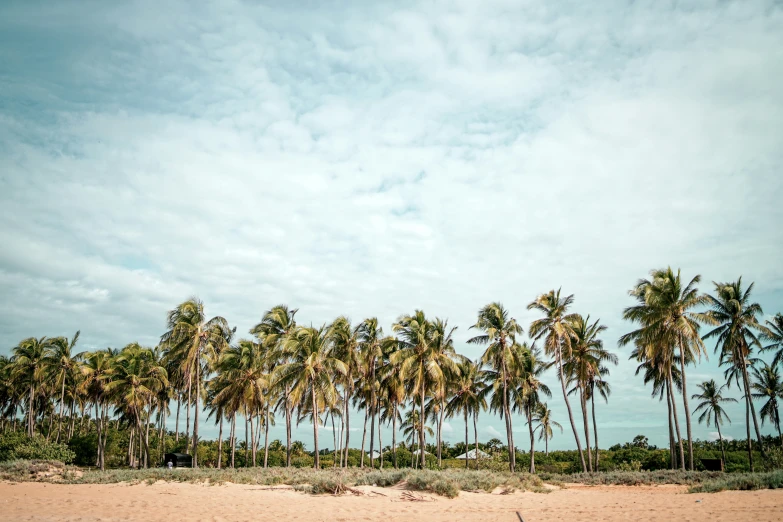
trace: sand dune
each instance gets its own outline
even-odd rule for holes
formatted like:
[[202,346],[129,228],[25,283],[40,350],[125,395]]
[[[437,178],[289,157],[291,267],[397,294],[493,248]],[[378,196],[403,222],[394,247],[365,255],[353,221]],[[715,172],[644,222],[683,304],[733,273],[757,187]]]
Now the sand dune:
[[359,487],[363,495],[317,496],[296,492],[290,488],[237,485],[212,486],[161,482],[153,485],[66,485],[35,483],[0,483],[0,520],[29,521],[116,521],[123,520],[156,521],[235,521],[286,520],[321,521],[425,520],[429,522],[475,520],[515,521],[518,510],[527,522],[566,520],[599,521],[724,520],[728,521],[749,520],[756,522],[783,520],[783,491],[726,492],[696,495],[686,494],[684,487],[674,486],[636,487],[614,486],[591,487],[574,485],[548,494],[518,493],[506,495],[462,492],[456,500],[424,495],[430,501],[414,502],[403,500],[403,489]]

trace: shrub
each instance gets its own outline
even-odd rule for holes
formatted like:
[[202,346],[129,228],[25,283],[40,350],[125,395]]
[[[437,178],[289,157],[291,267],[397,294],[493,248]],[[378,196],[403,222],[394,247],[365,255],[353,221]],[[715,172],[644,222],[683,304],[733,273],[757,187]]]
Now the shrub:
[[67,445],[48,441],[42,435],[37,435],[31,438],[23,434],[17,432],[0,435],[0,461],[27,460],[41,460],[58,461],[66,463],[70,463],[75,459],[76,455]]

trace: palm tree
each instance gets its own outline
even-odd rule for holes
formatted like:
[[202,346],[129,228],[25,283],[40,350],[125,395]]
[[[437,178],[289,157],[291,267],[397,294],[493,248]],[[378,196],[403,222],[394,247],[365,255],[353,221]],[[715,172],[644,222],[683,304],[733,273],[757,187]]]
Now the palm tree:
[[708,428],[713,420],[713,418],[718,431],[722,457],[724,462],[726,462],[726,457],[722,435],[720,427],[724,418],[729,422],[732,422],[721,405],[727,403],[735,403],[738,401],[733,398],[724,398],[721,393],[726,384],[722,386],[718,387],[714,380],[713,378],[698,385],[700,393],[692,395],[692,399],[701,401],[694,410],[694,414],[702,412],[698,419],[699,424],[706,421]]
[[609,372],[604,363],[618,364],[617,356],[604,349],[603,342],[598,336],[607,329],[597,320],[591,324],[589,315],[585,318],[576,313],[571,322],[571,328],[573,333],[571,353],[569,358],[565,362],[565,372],[569,379],[574,382],[579,395],[582,412],[588,459],[588,470],[593,471],[593,463],[587,407],[587,401],[591,396],[591,385],[596,377]]
[[422,439],[420,434],[424,433],[430,436],[434,435],[432,428],[426,425],[426,419],[422,422],[423,417],[416,408],[415,404],[413,404],[411,410],[407,411],[401,426],[404,438],[410,441],[410,446],[412,453],[412,465],[416,467],[416,460],[413,454],[414,441],[416,436],[419,436],[420,443],[418,447],[419,451],[419,456],[421,456],[420,463],[422,470],[425,465],[425,460],[424,456],[426,455],[425,446],[421,444]]
[[[481,362],[475,362],[465,359],[459,363],[459,375],[455,378],[453,394],[446,406],[447,414],[450,418],[461,412],[464,416],[465,426],[465,448],[466,454],[465,467],[469,468],[469,460],[467,456],[469,445],[469,416],[473,415],[477,417],[480,410],[488,408],[486,397],[492,388],[487,383],[488,374],[482,370]],[[478,443],[476,439],[476,456],[478,460]]]
[[131,343],[123,349],[115,359],[112,371],[112,380],[105,385],[105,392],[113,396],[122,409],[129,421],[135,425],[140,446],[143,450],[143,462],[145,469],[149,464],[149,448],[148,437],[143,436],[142,421],[149,418],[152,400],[161,388],[168,386],[168,382],[165,369],[156,363],[151,349],[142,347],[135,343]]
[[53,339],[45,337],[37,338],[31,337],[21,341],[13,350],[12,365],[13,363],[12,378],[18,382],[23,383],[28,387],[29,393],[27,407],[27,433],[31,438],[34,434],[36,414],[35,410],[36,396],[36,390],[41,384],[46,368],[47,360],[52,350]]
[[778,432],[781,445],[783,445],[783,434],[781,434],[781,422],[778,405],[778,399],[783,398],[783,385],[778,368],[765,364],[760,368],[752,368],[754,380],[751,385],[751,389],[756,393],[752,393],[753,398],[765,401],[760,411],[762,425],[768,418]]
[[94,405],[97,440],[97,446],[96,465],[103,471],[105,467],[105,450],[107,439],[106,430],[108,411],[108,398],[105,386],[113,379],[114,353],[110,350],[100,350],[86,355],[84,363],[81,368],[83,378],[80,385],[88,400]]
[[487,305],[479,310],[477,322],[470,328],[479,330],[483,333],[468,340],[469,344],[488,345],[481,359],[482,364],[487,364],[492,368],[497,381],[495,387],[496,393],[500,394],[502,415],[505,421],[506,430],[509,449],[509,471],[515,471],[515,455],[513,439],[513,432],[509,400],[509,391],[512,385],[511,381],[511,369],[516,343],[516,336],[523,334],[523,329],[500,303],[495,302]]
[[777,313],[772,319],[765,322],[766,330],[761,332],[761,338],[771,342],[771,344],[763,348],[764,351],[776,349],[777,351],[774,357],[773,365],[777,365],[783,362],[783,314]]
[[530,473],[535,473],[535,440],[533,424],[535,411],[540,403],[541,394],[551,398],[551,391],[545,384],[540,381],[540,376],[548,366],[540,357],[540,350],[534,345],[523,344],[518,347],[520,356],[513,359],[512,370],[514,386],[512,392],[514,411],[522,411],[525,416],[530,438]]
[[640,280],[630,294],[638,299],[639,304],[625,309],[623,315],[624,319],[640,323],[640,328],[620,338],[620,344],[624,345],[633,340],[637,340],[644,346],[652,349],[666,351],[668,358],[673,358],[673,351],[675,347],[679,348],[683,391],[683,403],[685,412],[688,441],[689,469],[694,470],[693,442],[690,411],[688,401],[685,364],[700,358],[705,349],[699,333],[699,321],[703,321],[703,315],[690,311],[706,302],[705,296],[700,295],[696,286],[700,281],[700,275],[695,276],[687,285],[683,284],[679,270],[675,273],[669,268],[652,270],[650,280]]
[[59,442],[60,438],[62,421],[64,414],[65,391],[68,380],[73,384],[82,354],[73,354],[73,350],[75,345],[78,340],[80,332],[78,330],[70,340],[64,337],[52,339],[52,349],[47,361],[47,368],[51,376],[54,377],[54,385],[59,384],[60,389],[59,412],[56,441]]
[[563,432],[562,425],[552,419],[552,413],[545,402],[539,402],[532,418],[533,422],[538,423],[534,431],[539,431],[540,429],[539,440],[545,440],[545,455],[548,456],[548,441],[553,438],[552,426],[559,428]]
[[375,437],[375,422],[378,411],[378,401],[379,383],[377,377],[378,366],[382,364],[383,350],[382,344],[384,340],[383,331],[379,325],[377,318],[368,318],[358,325],[356,332],[358,341],[359,357],[359,367],[363,370],[362,379],[368,395],[367,399],[366,410],[369,414],[371,419],[370,432],[370,467],[374,467],[373,460]]
[[[456,364],[452,358],[453,346],[451,335],[455,328],[448,330],[446,322],[437,319],[433,323],[427,319],[423,311],[417,310],[413,314],[400,317],[393,326],[393,330],[397,333],[400,349],[393,353],[390,360],[394,364],[399,364],[402,377],[411,384],[412,396],[418,396],[420,405],[420,422],[419,431],[420,449],[424,450],[425,415],[424,411],[427,392],[442,385],[446,378],[445,371],[456,371]],[[423,450],[420,454],[422,467],[426,464]]]
[[566,378],[564,372],[564,364],[571,356],[573,333],[572,322],[576,319],[576,314],[568,314],[568,309],[573,302],[573,294],[562,298],[560,288],[539,296],[527,306],[529,310],[537,310],[544,314],[543,318],[534,321],[530,328],[530,336],[537,340],[543,338],[545,339],[544,349],[547,355],[555,357],[554,362],[558,369],[562,390],[581,463],[583,472],[587,472],[584,455],[566,389]]
[[392,338],[388,343],[384,343],[384,358],[385,363],[380,369],[380,393],[384,402],[384,408],[380,420],[391,424],[392,430],[392,452],[395,470],[398,468],[397,451],[397,422],[402,420],[399,409],[404,402],[406,398],[405,382],[401,374],[401,364],[392,362],[393,355],[399,348],[399,344],[396,339]]
[[346,364],[334,357],[329,340],[327,327],[323,326],[321,328],[299,327],[291,334],[286,336],[283,346],[283,351],[289,362],[274,368],[272,381],[290,389],[290,398],[293,403],[305,408],[309,408],[313,418],[314,456],[314,468],[320,468],[318,441],[318,428],[321,412],[337,403],[339,398],[335,376],[344,376],[347,371]]
[[194,415],[193,436],[191,448],[193,453],[193,468],[198,466],[197,452],[198,444],[198,420],[201,407],[200,398],[203,375],[202,367],[205,358],[211,361],[217,361],[220,352],[229,345],[234,331],[230,329],[228,323],[223,317],[217,316],[207,320],[204,310],[203,302],[194,297],[179,305],[168,313],[167,322],[168,331],[161,336],[161,342],[166,349],[177,357],[186,376],[189,390],[195,386],[195,401],[196,407]]
[[[263,315],[262,320],[251,329],[250,333],[258,337],[268,351],[269,365],[286,364],[283,345],[286,339],[296,328],[295,316],[299,309],[289,309],[287,305],[281,304],[270,309]],[[284,388],[277,407],[282,405],[285,411],[286,427],[286,466],[290,468],[292,444],[291,438],[293,406],[289,399],[290,389]]]
[[707,295],[707,302],[710,309],[699,316],[707,323],[716,327],[705,335],[703,339],[716,338],[716,352],[720,351],[720,365],[730,365],[728,374],[734,374],[735,380],[742,379],[746,405],[746,423],[748,450],[752,469],[752,445],[750,431],[750,417],[752,418],[761,454],[765,455],[764,448],[756,414],[751,395],[751,387],[748,369],[753,347],[761,348],[761,344],[754,330],[767,335],[767,331],[758,321],[758,317],[764,314],[760,304],[751,302],[750,297],[754,286],[753,282],[743,291],[741,276],[737,281],[726,283],[713,282],[716,295]]
[[341,442],[341,466],[348,467],[348,453],[350,438],[350,398],[354,396],[355,379],[360,372],[358,345],[359,347],[358,328],[352,328],[350,320],[344,316],[339,316],[330,327],[330,334],[334,356],[346,364],[346,374],[341,380],[343,391],[343,405],[344,411],[341,417],[342,431],[345,435],[344,445]]
[[[595,453],[595,459],[594,470],[598,472],[599,458],[599,451],[598,434],[596,418],[595,397],[597,392],[608,404],[608,398],[611,393],[611,388],[608,382],[603,380],[603,376],[608,375],[609,371],[607,367],[599,367],[599,373],[592,376],[587,390],[589,398],[591,402],[592,420],[594,433]],[[616,359],[615,364],[617,363]]]

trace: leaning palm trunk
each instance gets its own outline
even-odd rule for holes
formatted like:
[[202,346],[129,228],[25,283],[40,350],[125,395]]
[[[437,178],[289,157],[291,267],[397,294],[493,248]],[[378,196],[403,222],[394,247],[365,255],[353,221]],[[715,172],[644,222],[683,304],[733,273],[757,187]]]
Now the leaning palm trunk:
[[438,435],[437,448],[438,468],[442,467],[442,429],[443,421],[445,406],[441,400],[440,408],[440,412],[438,424]]
[[686,427],[688,439],[689,468],[692,472],[694,468],[693,441],[691,425],[691,418],[688,403],[687,384],[685,366],[685,357],[682,337],[681,336],[679,341],[680,353],[680,361],[682,377],[682,390],[684,409],[686,420]]
[[587,468],[578,432],[574,420],[570,403],[567,396],[566,383],[563,372],[562,355],[560,342],[558,339],[558,343],[556,355],[557,363],[562,390],[570,422],[575,439],[583,472],[587,472]]
[[513,473],[515,470],[515,454],[512,437],[512,430],[510,422],[510,416],[508,404],[508,390],[506,370],[505,360],[502,365],[503,393],[503,415],[505,423],[507,437],[509,458],[509,470]]
[[28,405],[28,422],[27,431],[29,437],[33,437],[34,433],[35,420],[34,407],[34,398],[35,390],[34,385],[31,381],[29,396]]
[[337,467],[338,452],[337,433],[333,414],[330,414],[331,419],[333,438],[334,447],[333,456],[333,467]]
[[[762,457],[766,456],[760,431],[754,404],[753,403],[752,398],[749,398],[748,403],[750,407],[752,417],[755,431],[759,447]],[[748,395],[750,395],[750,382],[747,371],[748,362],[743,357],[743,365],[742,370],[745,387]]]
[[398,469],[397,451],[396,442],[396,426],[397,408],[396,404],[393,405],[392,426],[392,447],[394,462],[394,468]]
[[175,426],[175,442],[178,442],[179,438],[179,423],[180,413],[181,399],[181,395],[178,391],[177,396],[177,406]]
[[374,468],[374,453],[375,431],[375,421],[376,413],[374,404],[372,404],[370,416],[371,420],[370,425],[370,433],[369,456],[369,464],[370,468]]
[[186,414],[186,426],[185,437],[188,446],[190,443],[190,415],[191,403],[192,399],[191,395],[192,389],[190,372],[188,375],[188,389],[187,393]]
[[672,380],[671,368],[668,369],[668,386],[670,401],[671,399],[672,414],[674,421],[676,434],[678,442],[680,463],[682,469],[684,472],[686,468],[685,461],[683,443],[680,429],[673,389]]
[[585,441],[587,453],[588,472],[593,472],[592,463],[592,455],[589,426],[587,408],[586,403],[585,390],[583,386],[580,386],[579,393],[580,391],[580,403],[582,411],[583,422],[586,440]]
[[249,412],[250,437],[250,444],[251,446],[250,451],[252,462],[252,466],[256,468],[256,455],[255,432],[255,427],[254,416]]
[[378,429],[379,453],[379,469],[383,469],[383,447],[382,443],[381,424],[381,423],[379,418]]
[[721,431],[720,426],[720,422],[717,421],[715,422],[718,432],[722,457],[724,465],[725,466],[726,461],[726,457],[725,453],[723,440]]
[[232,416],[232,420],[230,432],[231,456],[231,468],[234,469],[235,467],[236,440],[236,412],[233,412]]
[[667,419],[668,423],[669,438],[670,460],[671,471],[676,469],[676,460],[675,439],[673,427],[671,400],[670,392],[667,379],[664,385],[665,389],[667,403],[668,417]]
[[749,465],[751,473],[754,472],[754,466],[752,441],[750,423],[750,395],[747,389],[745,390],[746,412],[747,448],[749,461]]
[[198,457],[197,453],[198,447],[198,428],[200,404],[200,380],[201,376],[200,373],[201,365],[200,363],[201,359],[200,346],[196,360],[196,382],[195,405],[193,429],[193,468],[198,468]]
[[[350,428],[350,419],[349,402],[350,390],[347,386],[344,392],[344,410],[345,408],[344,419],[345,427],[344,432],[345,436],[344,447],[344,467],[348,467],[349,444]],[[348,376],[349,381],[351,376]]]

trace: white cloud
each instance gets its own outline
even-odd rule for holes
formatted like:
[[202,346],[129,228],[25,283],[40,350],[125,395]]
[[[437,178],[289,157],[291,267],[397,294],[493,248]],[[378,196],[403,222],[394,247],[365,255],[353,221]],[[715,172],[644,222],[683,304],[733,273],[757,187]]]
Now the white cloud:
[[487,425],[482,428],[481,432],[486,435],[492,438],[502,438],[503,436],[496,428],[491,425]]
[[[708,436],[710,441],[718,441],[719,439],[719,435],[717,431],[713,432],[709,432]],[[731,441],[735,440],[734,437],[728,436],[724,434],[722,438],[726,441]]]
[[449,434],[454,432],[454,430],[450,423],[446,422],[442,422],[442,432],[445,434]]

